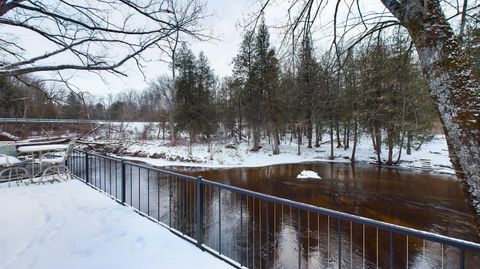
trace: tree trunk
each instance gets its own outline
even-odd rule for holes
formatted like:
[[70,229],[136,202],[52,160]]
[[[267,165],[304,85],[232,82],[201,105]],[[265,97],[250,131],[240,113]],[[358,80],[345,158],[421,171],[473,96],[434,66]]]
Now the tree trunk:
[[480,85],[472,73],[466,57],[445,16],[438,0],[425,1],[423,6],[416,0],[409,0],[401,2],[382,0],[384,4],[401,23],[406,26],[412,39],[418,54],[422,70],[428,81],[430,93],[436,104],[447,140],[451,160],[455,167],[458,175],[464,178],[473,199],[473,204],[480,214],[480,205],[478,201],[480,197]]
[[307,131],[308,143],[308,148],[312,148],[312,144],[313,130],[312,121],[310,118],[308,121]]
[[381,153],[382,141],[381,137],[381,133],[380,129],[376,126],[375,125],[374,135],[374,139],[375,143],[374,144],[376,148],[375,149],[377,157],[377,162],[378,164],[382,164]]
[[393,130],[389,129],[391,130],[388,130],[387,134],[388,152],[388,156],[386,164],[389,165],[393,165],[393,151],[394,145],[392,137]]
[[300,127],[298,127],[298,135],[297,139],[298,139],[297,143],[298,141],[297,146],[297,155],[301,155],[301,148],[300,148],[302,141],[302,131]]
[[411,150],[412,144],[411,144],[413,139],[413,135],[411,131],[408,131],[407,136],[406,155],[411,155]]
[[280,140],[279,133],[277,128],[275,127],[273,130],[273,136],[274,140],[273,147],[273,155],[277,155],[280,154],[280,148],[279,150]]
[[377,148],[375,138],[375,132],[373,131],[372,130],[371,135],[372,143],[374,151],[376,152]]
[[357,138],[358,132],[358,124],[356,120],[355,119],[354,126],[354,130],[353,145],[351,159],[352,164],[354,161],[355,163],[355,156],[356,152],[357,142],[358,136]]
[[349,148],[350,136],[350,123],[347,119],[345,126],[344,135],[344,150],[347,150]]
[[238,133],[240,144],[243,138],[242,135],[242,119],[240,116],[238,124],[238,129],[239,131]]
[[176,137],[174,123],[174,113],[172,110],[169,114],[169,121],[170,135],[171,145],[174,146],[176,145]]
[[334,159],[334,139],[333,130],[333,126],[331,123],[330,128],[330,154],[329,159],[332,160]]
[[341,142],[340,135],[340,130],[338,121],[335,122],[336,127],[335,125],[336,130],[337,146],[337,148],[341,148],[343,147]]
[[398,165],[400,163],[402,151],[405,138],[405,132],[403,132],[402,135],[400,142],[398,155],[397,159],[395,163],[396,164]]
[[258,151],[260,147],[260,129],[258,127],[254,127],[253,131],[252,129],[253,137],[253,146],[251,150],[254,152],[258,152]]
[[315,147],[318,147],[316,148],[320,147],[320,141],[321,135],[320,137],[319,129],[318,125],[316,125],[315,130]]

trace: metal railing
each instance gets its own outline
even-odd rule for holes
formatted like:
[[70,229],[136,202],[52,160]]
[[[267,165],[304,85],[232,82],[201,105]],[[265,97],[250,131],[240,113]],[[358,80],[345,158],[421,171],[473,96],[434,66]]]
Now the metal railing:
[[183,175],[142,164],[82,151],[75,151],[68,163],[72,173],[89,185],[104,192],[120,203],[133,207],[138,213],[162,225],[201,248],[237,267],[260,268],[442,268],[477,268],[480,263],[480,244],[404,227],[306,204],[247,190],[196,177]]
[[58,119],[38,118],[0,118],[0,123],[7,124],[97,124],[120,123],[132,123],[137,121],[128,121],[110,120],[106,120],[72,119]]

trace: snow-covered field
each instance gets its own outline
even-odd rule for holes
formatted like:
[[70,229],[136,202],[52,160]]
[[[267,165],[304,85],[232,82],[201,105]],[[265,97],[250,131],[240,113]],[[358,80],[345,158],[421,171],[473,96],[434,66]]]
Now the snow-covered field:
[[43,185],[33,185],[7,188],[5,184],[0,184],[0,268],[4,269],[43,268],[47,269],[64,268],[72,269],[103,268],[127,269],[138,268],[232,268],[226,264],[176,236],[163,227],[138,215],[130,208],[122,206],[106,196],[75,180],[67,182]]
[[[318,148],[307,149],[306,145],[301,145],[301,155],[297,155],[297,143],[284,142],[280,147],[281,154],[272,156],[272,150],[269,144],[263,141],[262,148],[259,152],[250,152],[251,145],[244,143],[238,145],[222,142],[206,144],[193,144],[190,154],[188,145],[178,145],[174,147],[168,145],[169,141],[155,140],[145,140],[129,145],[128,151],[144,157],[122,157],[132,160],[143,161],[156,166],[183,166],[206,167],[255,167],[286,163],[296,163],[317,161],[334,162],[350,162],[351,147],[347,150],[335,148],[335,160],[329,160],[330,143],[324,143]],[[432,141],[424,143],[418,151],[412,151],[412,155],[408,155],[403,151],[399,167],[424,169],[442,173],[455,174],[449,157],[447,144],[443,135],[437,135]],[[375,162],[376,155],[372,148],[370,137],[362,137],[358,145],[356,155],[356,162]],[[386,160],[387,148],[382,151],[382,158]],[[398,149],[394,149],[394,161],[397,157]],[[326,135],[323,140],[327,141]]]

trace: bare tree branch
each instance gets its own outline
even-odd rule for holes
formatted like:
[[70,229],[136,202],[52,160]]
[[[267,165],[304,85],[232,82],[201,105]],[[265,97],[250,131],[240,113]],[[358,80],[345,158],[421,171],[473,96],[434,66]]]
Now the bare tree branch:
[[[130,60],[141,70],[149,60],[141,55],[153,49],[162,49],[168,45],[168,40],[179,34],[202,40],[208,39],[209,35],[200,25],[201,21],[206,18],[205,5],[201,0],[186,0],[182,1],[166,0],[121,1],[109,0],[98,1],[92,7],[91,2],[85,0],[75,1],[63,0],[56,2],[47,2],[31,0],[17,1],[0,0],[0,26],[12,32],[17,28],[33,32],[51,45],[41,53],[29,51],[20,43],[14,41],[15,36],[4,37],[0,39],[1,50],[0,69],[0,76],[16,76],[35,72],[73,70],[94,71],[107,71],[116,74],[126,76],[119,68]],[[182,8],[176,10],[171,7],[181,4]]]

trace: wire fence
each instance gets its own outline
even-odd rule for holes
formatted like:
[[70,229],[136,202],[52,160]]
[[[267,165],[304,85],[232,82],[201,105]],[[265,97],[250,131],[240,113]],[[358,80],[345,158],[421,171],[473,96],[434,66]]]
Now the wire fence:
[[133,207],[140,214],[165,226],[178,235],[236,267],[259,268],[480,268],[480,244],[447,237],[301,203],[227,185],[197,177],[188,176],[137,163],[83,151],[75,151],[68,163],[73,174],[89,185],[107,194],[120,203]]

